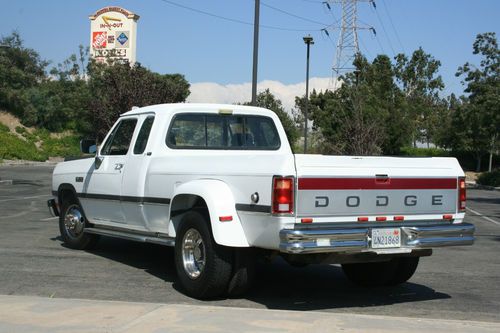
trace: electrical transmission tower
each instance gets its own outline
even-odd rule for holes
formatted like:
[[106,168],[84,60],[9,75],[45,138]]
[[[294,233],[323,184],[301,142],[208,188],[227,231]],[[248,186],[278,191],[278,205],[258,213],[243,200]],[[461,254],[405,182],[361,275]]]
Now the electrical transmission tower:
[[[374,0],[330,0],[324,4],[331,10],[330,4],[340,4],[342,9],[342,16],[340,20],[340,25],[334,24],[331,28],[338,28],[340,31],[336,47],[336,52],[333,65],[333,75],[339,76],[354,69],[353,62],[356,56],[360,52],[359,49],[358,30],[371,30],[375,35],[376,33],[374,28],[370,26],[362,26],[358,25],[357,6],[358,2],[369,2],[376,8]],[[337,79],[335,83],[335,89],[337,84]]]

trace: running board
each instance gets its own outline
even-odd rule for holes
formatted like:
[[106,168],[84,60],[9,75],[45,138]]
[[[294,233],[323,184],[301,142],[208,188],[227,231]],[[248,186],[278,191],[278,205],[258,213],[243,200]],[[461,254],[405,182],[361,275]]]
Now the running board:
[[124,239],[134,241],[148,243],[174,247],[175,243],[175,239],[171,237],[163,236],[145,235],[137,233],[125,231],[121,231],[106,229],[98,228],[92,227],[94,228],[86,228],[84,229],[86,233],[106,236]]

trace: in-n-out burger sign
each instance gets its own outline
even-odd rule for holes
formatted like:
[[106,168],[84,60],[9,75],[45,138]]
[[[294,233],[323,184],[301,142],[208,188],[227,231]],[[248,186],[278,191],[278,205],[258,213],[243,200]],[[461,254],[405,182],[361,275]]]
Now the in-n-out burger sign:
[[100,9],[90,16],[91,24],[91,38],[90,42],[91,48],[91,55],[96,61],[105,63],[109,60],[117,60],[123,62],[135,63],[136,59],[136,38],[137,22],[139,16],[125,9],[118,7],[111,6]]

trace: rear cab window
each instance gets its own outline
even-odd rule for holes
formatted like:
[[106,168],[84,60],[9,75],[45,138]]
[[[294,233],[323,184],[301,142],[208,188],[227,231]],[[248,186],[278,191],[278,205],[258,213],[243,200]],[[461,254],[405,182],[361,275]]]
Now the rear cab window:
[[167,146],[173,149],[210,149],[233,150],[278,150],[281,144],[278,132],[272,119],[264,116],[244,115],[228,115],[193,113],[176,114],[172,121],[166,137],[166,142]]
[[148,116],[144,121],[141,127],[136,140],[134,147],[133,154],[137,155],[140,154],[144,153],[146,147],[148,142],[149,137],[154,120],[154,116]]

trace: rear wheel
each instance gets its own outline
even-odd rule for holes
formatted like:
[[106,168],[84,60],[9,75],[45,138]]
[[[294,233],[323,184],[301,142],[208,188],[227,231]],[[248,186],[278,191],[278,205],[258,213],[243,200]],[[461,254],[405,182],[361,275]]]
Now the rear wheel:
[[356,263],[350,264],[342,264],[342,268],[345,274],[350,281],[357,285],[368,287],[372,287],[386,285],[393,276],[397,265],[397,263],[392,260],[384,262]]
[[189,296],[201,299],[214,298],[222,295],[226,292],[231,275],[232,269],[232,252],[230,248],[216,244],[211,234],[207,219],[200,213],[193,211],[187,213],[182,220],[177,233],[175,245],[175,260],[178,276],[181,284]]
[[94,247],[99,239],[99,235],[89,234],[84,232],[87,222],[83,210],[76,199],[68,199],[63,202],[61,212],[59,219],[59,227],[62,239],[67,246],[74,249],[88,249]]
[[416,270],[418,266],[419,262],[419,257],[407,257],[405,258],[397,258],[398,263],[395,271],[392,277],[387,284],[390,285],[396,285],[401,284],[407,281],[412,277]]
[[403,257],[401,258],[395,258],[385,262],[362,263],[348,264],[343,264],[342,269],[349,280],[357,285],[370,287],[379,286],[394,286],[406,282],[412,277],[416,270],[419,262],[419,257]]

